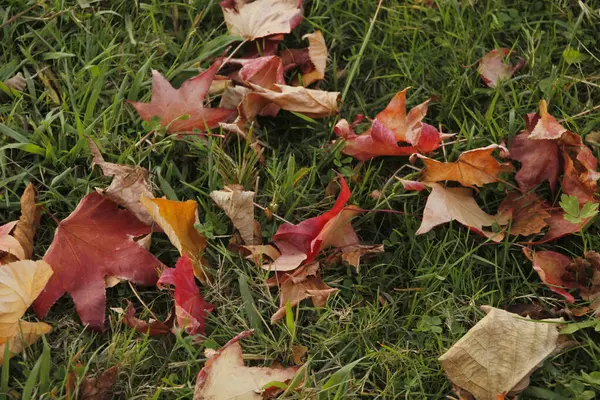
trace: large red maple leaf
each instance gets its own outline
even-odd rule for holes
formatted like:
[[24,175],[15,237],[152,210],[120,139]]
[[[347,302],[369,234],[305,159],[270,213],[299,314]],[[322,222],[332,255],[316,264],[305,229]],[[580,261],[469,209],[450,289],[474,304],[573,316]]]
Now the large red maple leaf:
[[44,258],[55,272],[33,306],[38,317],[43,318],[54,303],[66,292],[72,297],[82,323],[87,324],[93,329],[102,330],[104,326],[106,298],[105,277],[112,276],[145,285],[155,285],[158,279],[158,270],[163,267],[162,263],[137,242],[135,238],[149,234],[152,229],[140,221],[128,210],[119,209],[117,204],[95,192],[85,196],[70,216],[61,221],[55,233],[54,239]]
[[[220,58],[208,69],[200,74],[185,81],[179,89],[175,89],[164,76],[157,71],[153,69],[152,84],[152,95],[150,103],[129,101],[135,108],[142,119],[148,121],[154,116],[159,116],[161,120],[161,125],[166,127],[169,133],[193,133],[194,129],[201,131],[216,128],[220,122],[227,121],[235,117],[237,110],[221,108],[205,108],[203,103],[212,82],[222,62]],[[177,119],[187,114],[188,119]]]

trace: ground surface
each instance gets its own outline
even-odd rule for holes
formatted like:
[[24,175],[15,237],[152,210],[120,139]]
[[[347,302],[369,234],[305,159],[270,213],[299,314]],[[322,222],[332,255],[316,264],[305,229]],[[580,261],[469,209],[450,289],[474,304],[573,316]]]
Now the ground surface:
[[[209,316],[207,345],[221,345],[242,330],[257,327],[259,331],[242,343],[250,361],[292,363],[291,344],[307,346],[311,373],[304,392],[288,396],[297,399],[316,392],[339,368],[360,359],[337,393],[338,398],[441,398],[451,391],[436,359],[483,315],[478,306],[489,304],[503,308],[535,299],[550,307],[564,303],[541,283],[517,244],[494,245],[454,223],[415,238],[426,196],[404,191],[392,177],[408,159],[384,158],[361,164],[340,154],[339,148],[332,148],[334,118],[311,121],[283,111],[276,119],[265,119],[256,134],[267,143],[266,165],[244,165],[252,153],[246,144],[218,139],[178,141],[173,137],[152,137],[137,144],[147,133],[127,99],[149,99],[151,69],[158,69],[177,85],[229,45],[217,1],[52,1],[30,9],[32,2],[8,0],[0,7],[0,80],[20,70],[34,76],[21,96],[0,104],[2,172],[0,178],[0,222],[18,217],[19,197],[27,182],[35,183],[45,208],[60,220],[70,213],[83,195],[108,182],[90,167],[90,157],[82,135],[95,137],[109,161],[142,165],[150,170],[157,194],[179,199],[197,199],[204,232],[211,235],[207,257],[218,272],[216,285],[204,292],[216,311]],[[573,131],[584,134],[599,127],[600,113],[569,118],[600,103],[599,3],[567,1],[438,1],[432,9],[411,1],[385,1],[368,41],[364,41],[377,3],[363,0],[308,1],[305,21],[288,40],[297,47],[303,34],[320,28],[331,51],[324,89],[345,92],[342,115],[350,120],[357,112],[374,117],[396,92],[410,85],[409,107],[434,96],[426,121],[456,134],[459,141],[445,149],[450,160],[462,151],[499,142],[523,129],[522,115],[536,110],[540,98],[551,102],[551,112]],[[335,198],[324,193],[336,169],[349,180],[353,194],[351,202],[364,208],[390,208],[406,214],[369,213],[354,223],[364,243],[385,243],[387,252],[363,266],[359,275],[342,265],[325,271],[325,282],[341,290],[321,311],[302,306],[292,332],[284,322],[273,326],[268,321],[278,302],[276,294],[263,287],[265,273],[225,248],[231,233],[226,216],[209,200],[208,192],[222,187],[223,178],[216,170],[227,165],[223,154],[231,155],[241,183],[257,192],[257,202],[264,206],[275,203],[281,216],[295,223],[329,209]],[[169,336],[147,339],[123,326],[110,310],[110,329],[102,335],[83,331],[70,299],[65,297],[54,307],[46,320],[55,327],[47,339],[51,347],[53,398],[64,398],[65,372],[76,362],[88,365],[92,374],[118,363],[123,365],[116,389],[116,399],[190,399],[196,374],[204,363],[203,348],[188,337]],[[582,374],[600,371],[600,349],[595,331],[581,331],[575,336],[580,345],[552,359],[534,374],[525,398],[582,398]],[[494,47],[514,48],[528,63],[513,79],[494,90],[484,86],[473,64]],[[27,377],[42,351],[42,341],[11,361],[8,381],[14,398],[19,398]],[[162,317],[171,305],[169,295],[156,289],[139,289],[140,296]],[[37,237],[35,257],[42,257],[57,226],[46,212]],[[151,251],[172,266],[178,254],[165,237],[155,237]],[[109,306],[120,307],[135,295],[126,283],[108,290]],[[582,255],[583,239],[573,236],[554,243],[553,248],[571,255]],[[246,281],[253,301],[263,320],[252,325],[239,289]],[[487,210],[497,209],[499,187],[481,189],[480,204]],[[260,216],[266,243],[281,223]],[[585,55],[581,63],[568,64],[562,54],[569,46]],[[599,249],[598,222],[586,232],[588,247]],[[31,153],[29,146],[9,146],[24,138],[44,150],[42,154]],[[378,202],[368,195],[385,187]],[[397,175],[404,176],[415,172],[405,166]]]

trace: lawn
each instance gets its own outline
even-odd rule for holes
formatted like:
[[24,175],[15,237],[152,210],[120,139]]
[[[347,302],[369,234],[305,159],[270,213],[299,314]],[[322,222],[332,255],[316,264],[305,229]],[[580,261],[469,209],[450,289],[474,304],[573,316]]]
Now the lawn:
[[[158,70],[176,86],[239,44],[229,35],[217,0],[190,0],[182,2],[93,0],[35,2],[22,0],[5,0],[0,6],[0,81],[22,71],[28,82],[23,92],[3,97],[0,106],[0,224],[19,218],[19,198],[28,182],[36,185],[43,210],[33,258],[41,259],[52,241],[58,223],[73,211],[83,196],[111,182],[92,166],[86,136],[93,137],[108,161],[147,167],[157,196],[199,202],[200,231],[209,239],[205,256],[216,278],[201,293],[216,309],[208,316],[206,340],[198,342],[184,334],[145,337],[125,325],[114,310],[132,299],[142,318],[150,317],[141,300],[160,318],[166,317],[173,303],[169,291],[122,284],[107,289],[107,330],[99,334],[83,328],[70,298],[64,295],[45,318],[54,331],[12,359],[0,378],[3,398],[21,398],[26,390],[35,398],[66,398],[66,383],[74,374],[94,376],[114,365],[121,365],[113,397],[120,399],[192,399],[196,376],[206,360],[204,348],[217,348],[245,329],[256,329],[242,344],[248,365],[293,364],[293,349],[305,345],[309,373],[301,390],[286,394],[286,398],[323,398],[438,399],[451,394],[451,387],[437,359],[483,317],[482,304],[503,308],[539,301],[547,310],[565,308],[565,301],[543,284],[514,236],[497,244],[453,221],[416,237],[427,195],[405,190],[397,178],[418,179],[418,172],[406,157],[380,157],[363,163],[345,155],[332,129],[341,116],[351,121],[359,113],[373,118],[397,92],[409,86],[407,105],[413,107],[433,97],[425,122],[457,136],[430,157],[451,161],[464,151],[506,141],[524,128],[523,115],[537,111],[541,99],[548,101],[551,113],[570,130],[583,136],[600,128],[600,111],[589,111],[600,103],[600,2],[467,0],[407,1],[384,0],[376,16],[377,0],[307,0],[304,22],[283,40],[284,48],[305,46],[301,35],[321,29],[330,54],[325,78],[317,88],[341,92],[340,115],[317,119],[283,111],[273,118],[260,118],[252,134],[265,144],[264,163],[260,163],[248,142],[234,136],[180,137],[150,132],[127,100],[150,101],[152,70]],[[364,213],[352,223],[363,244],[385,244],[385,252],[364,260],[359,271],[338,263],[323,270],[324,282],[340,290],[320,309],[306,302],[276,325],[269,318],[279,305],[277,291],[264,286],[269,274],[227,247],[234,227],[208,195],[233,181],[257,192],[255,202],[294,224],[320,214],[333,206],[336,172],[347,180],[353,195],[349,202],[366,210],[396,210]],[[600,381],[585,376],[600,371],[599,335],[592,329],[582,329],[571,336],[578,344],[549,359],[534,374],[522,398],[588,399],[600,394]],[[527,61],[523,69],[495,88],[486,87],[477,71],[477,61],[492,49],[508,47]],[[534,248],[549,249],[574,257],[600,247],[598,219],[586,231]],[[495,213],[507,185],[496,182],[481,188],[476,201],[486,212]],[[163,234],[154,234],[150,251],[168,266],[174,266],[179,254]],[[50,350],[49,382],[27,381],[46,343]],[[264,243],[269,242],[282,222],[256,208]],[[331,390],[322,388],[335,373],[355,362],[350,372],[335,375],[339,381]]]

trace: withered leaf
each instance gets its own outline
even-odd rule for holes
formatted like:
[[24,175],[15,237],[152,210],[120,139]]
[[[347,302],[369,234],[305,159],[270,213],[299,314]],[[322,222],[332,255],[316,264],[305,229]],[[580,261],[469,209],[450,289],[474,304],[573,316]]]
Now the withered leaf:
[[227,215],[231,220],[236,229],[239,231],[242,238],[247,245],[259,245],[262,240],[260,236],[256,238],[255,233],[254,204],[254,197],[255,193],[251,191],[244,191],[242,187],[235,185],[229,185],[222,190],[210,192],[210,196],[220,208],[224,210]]

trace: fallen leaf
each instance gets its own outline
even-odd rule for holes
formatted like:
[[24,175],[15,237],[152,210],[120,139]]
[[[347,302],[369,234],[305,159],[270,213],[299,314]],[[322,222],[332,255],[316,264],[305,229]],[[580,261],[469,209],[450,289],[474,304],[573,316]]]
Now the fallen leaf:
[[92,329],[102,330],[104,326],[106,299],[105,276],[111,276],[149,286],[154,285],[158,278],[157,271],[164,265],[138,243],[134,239],[150,234],[150,228],[139,220],[128,210],[119,209],[117,204],[97,193],[92,193],[85,196],[74,211],[60,223],[55,232],[54,239],[43,259],[52,266],[54,273],[43,291],[33,305],[35,312],[42,319],[54,303],[66,292],[70,294],[83,324],[88,324]]
[[[234,118],[237,111],[223,108],[207,108],[203,106],[204,99],[217,72],[223,61],[218,59],[210,68],[198,75],[185,81],[179,89],[174,89],[168,81],[156,70],[152,70],[152,95],[150,103],[144,103],[132,101],[128,101],[137,111],[143,120],[148,121],[154,116],[160,116],[162,127],[167,127],[168,133],[192,133],[196,129],[202,131],[218,127],[219,122],[224,122]],[[187,115],[188,119],[178,119]]]
[[[307,50],[308,58],[308,62],[304,62],[302,65],[302,85],[306,87],[310,85],[316,81],[324,79],[327,64],[328,52],[324,38],[320,30],[318,30],[313,33],[305,35],[301,38],[309,40],[309,46]],[[296,78],[292,84],[296,87],[298,83]]]
[[103,195],[132,212],[138,219],[147,225],[151,225],[153,221],[151,217],[141,203],[140,198],[142,195],[149,198],[154,198],[151,185],[148,181],[149,177],[149,171],[143,167],[117,164],[104,161],[101,153],[91,138],[88,138],[88,144],[93,157],[93,166],[98,165],[102,170],[104,176],[114,177],[109,187],[104,189],[96,188],[97,192]]
[[392,131],[388,129],[379,121],[374,121],[371,129],[364,133],[359,135],[355,134],[352,128],[344,118],[338,122],[334,128],[336,135],[344,139],[344,146],[342,152],[359,160],[364,161],[381,156],[408,156],[418,151],[416,147],[412,146],[399,146]]
[[238,64],[242,66],[240,70],[235,72],[232,77],[233,78],[245,83],[251,83],[266,88],[270,88],[277,84],[285,84],[282,61],[278,56],[264,56],[252,59],[231,59],[229,63],[234,64]]
[[11,235],[11,233],[19,221],[12,221],[8,223],[0,226],[0,265],[8,263],[12,261],[16,258],[17,260],[21,260],[25,259],[25,251],[23,247],[15,237]]
[[598,170],[598,161],[589,148],[583,144],[581,137],[574,133],[567,131],[563,135],[559,143],[564,163],[564,174],[561,183],[561,188],[563,193],[577,197],[581,205],[590,202],[596,202],[596,195],[598,191],[598,187],[597,182],[600,177]]
[[225,0],[220,3],[225,22],[231,35],[240,36],[247,40],[253,40],[267,36],[277,34],[284,34],[289,33],[303,20],[303,10],[302,6],[303,0]]
[[197,208],[197,203],[192,200],[182,202],[163,199],[152,199],[141,196],[140,201],[152,218],[162,229],[167,235],[170,241],[177,249],[181,256],[185,254],[191,259],[194,266],[194,274],[202,283],[206,283],[209,279],[207,273],[202,265],[202,255],[207,244],[206,240],[194,226],[199,223]]
[[319,216],[308,219],[296,225],[288,224],[281,225],[273,238],[274,244],[282,254],[272,263],[262,267],[272,271],[290,271],[300,266],[303,262],[307,264],[313,261],[320,251],[328,247],[342,247],[359,243],[359,240],[350,223],[352,218],[360,212],[350,207],[344,208],[351,195],[350,191],[345,180],[340,176],[340,193],[332,209]]
[[268,261],[264,258],[267,257],[272,261],[276,260],[281,254],[277,249],[277,248],[271,245],[247,245],[245,246],[241,246],[241,248],[246,250],[250,253],[244,258],[254,261],[258,265],[262,265],[264,261]]
[[243,102],[243,112],[247,120],[251,120],[263,110],[270,102],[284,110],[300,113],[313,118],[319,118],[337,114],[339,110],[337,100],[340,92],[331,92],[284,85],[275,84],[270,90],[253,84],[249,84],[254,91],[245,96]]
[[155,336],[170,333],[173,325],[173,319],[174,315],[169,316],[165,322],[154,320],[149,321],[151,322],[144,321],[136,317],[136,311],[133,303],[127,300],[128,305],[123,314],[123,322],[128,326],[135,329],[138,332],[142,334],[147,334],[150,336]]
[[472,328],[439,359],[446,373],[453,384],[469,392],[478,400],[496,400],[498,395],[505,393],[513,395],[525,389],[529,383],[529,377],[542,361],[554,353],[559,345],[559,319],[549,320],[550,322],[531,321],[506,311],[490,307],[484,307],[488,314]]
[[323,307],[331,294],[336,293],[339,289],[332,288],[322,281],[320,275],[318,262],[313,262],[302,266],[291,273],[279,272],[267,281],[268,286],[280,286],[280,302],[279,309],[271,316],[271,323],[274,324],[286,315],[286,305],[288,302],[292,308],[303,300],[311,298],[314,307]]
[[300,345],[293,345],[291,346],[292,354],[292,358],[294,362],[295,365],[302,365],[303,363],[303,359],[307,352],[308,352],[308,348],[306,346]]
[[227,77],[220,75],[216,75],[214,80],[212,81],[207,94],[210,96],[219,95],[223,93],[226,89],[233,86],[231,79]]
[[242,238],[247,245],[259,245],[262,241],[261,236],[255,237],[255,230],[254,207],[254,197],[255,193],[251,191],[243,191],[242,187],[235,185],[225,186],[224,190],[210,192],[210,196],[219,207],[224,210],[226,214],[231,220],[235,228],[239,231]]
[[425,182],[456,181],[465,186],[481,186],[499,181],[498,175],[513,171],[513,166],[509,163],[499,163],[491,154],[497,149],[502,149],[508,151],[501,146],[493,144],[487,147],[466,151],[461,153],[456,162],[441,162],[419,154],[413,155],[422,160],[425,165],[422,175]]
[[23,73],[19,72],[4,82],[4,84],[10,88],[11,88],[18,91],[22,91],[25,89],[26,85],[26,80],[22,74]]
[[2,306],[0,313],[0,366],[3,361],[5,347],[10,340],[10,356],[17,354],[34,342],[42,335],[51,331],[51,327],[47,324],[39,322],[33,323],[21,320],[26,311],[44,288],[53,273],[52,269],[49,264],[42,260],[38,261],[25,260],[13,262],[0,267],[0,302]]
[[201,295],[198,287],[195,282],[194,275],[194,267],[191,260],[186,253],[177,261],[175,269],[169,268],[165,269],[158,282],[159,287],[166,284],[175,286],[175,312],[177,324],[180,329],[184,329],[190,335],[205,335],[206,317],[207,313],[213,311],[213,305],[205,301]]
[[559,139],[567,131],[552,115],[547,112],[547,103],[543,100],[541,100],[539,106],[540,110],[538,114],[534,113],[526,115],[526,121],[527,129],[530,133],[528,138],[532,140],[550,140]]
[[102,372],[100,375],[93,378],[84,377],[80,385],[76,400],[110,400],[114,398],[114,394],[112,390],[113,386],[116,384],[119,371],[122,367],[120,365],[116,365]]
[[422,126],[422,119],[425,117],[430,99],[416,106],[406,113],[406,93],[408,89],[406,88],[394,96],[386,108],[377,115],[375,120],[380,122],[388,129],[392,131],[397,142],[401,141],[409,143],[415,146],[418,144]]
[[510,158],[520,162],[521,166],[515,177],[520,189],[525,191],[529,191],[533,189],[538,185],[547,180],[552,191],[556,191],[558,180],[561,170],[561,158],[558,143],[553,140],[531,140],[527,131],[523,131],[509,141],[509,146]]
[[548,224],[547,220],[550,218],[549,206],[545,203],[535,194],[522,194],[514,191],[508,193],[507,196],[500,205],[498,209],[499,214],[510,212],[511,216],[510,233],[514,235],[520,235],[527,236],[540,233]]
[[351,266],[355,268],[357,273],[359,272],[360,266],[360,260],[362,256],[371,254],[382,253],[385,251],[384,246],[385,245],[380,244],[376,245],[353,245],[342,248],[341,253],[341,258],[342,262]]
[[208,359],[197,377],[193,400],[259,400],[263,399],[262,392],[272,386],[267,384],[274,382],[286,382],[293,378],[299,367],[283,368],[253,367],[246,367],[243,360],[242,349],[238,341],[247,337],[254,332],[250,330],[241,333],[233,338],[217,351],[212,350],[206,351]]
[[550,218],[546,220],[548,226],[548,230],[542,238],[536,241],[528,242],[525,244],[540,244],[545,243],[570,235],[579,231],[591,220],[589,219],[584,219],[579,223],[575,224],[568,221],[564,218],[565,212],[562,210],[552,210],[550,213]]
[[499,233],[485,232],[482,228],[491,226],[495,224],[504,225],[506,221],[500,216],[493,216],[486,213],[478,206],[473,197],[473,192],[470,188],[457,187],[451,188],[445,187],[437,183],[424,183],[432,189],[427,201],[423,214],[423,220],[416,234],[423,234],[431,230],[435,226],[455,220],[468,227],[484,234],[494,241],[498,241],[502,240],[503,235]]
[[562,254],[552,251],[539,251],[533,252],[527,248],[523,249],[525,255],[533,262],[533,267],[539,275],[541,280],[553,291],[563,296],[568,303],[574,303],[575,299],[573,295],[566,290],[569,289],[578,289],[582,298],[586,300],[596,300],[600,294],[600,255],[594,251],[587,252],[584,256],[573,259]]
[[20,199],[21,207],[21,215],[12,234],[22,246],[24,250],[24,259],[30,259],[33,255],[33,240],[39,223],[40,215],[40,210],[36,203],[36,193],[34,185],[30,183],[25,189]]
[[487,53],[484,57],[480,59],[478,70],[485,84],[489,87],[497,87],[498,81],[510,78],[513,74],[524,66],[525,60],[521,58],[518,64],[514,66],[504,62],[504,59],[511,54],[511,50],[507,48],[503,48],[499,49],[495,49]]
[[585,141],[589,143],[597,146],[600,145],[600,131],[593,131],[586,135],[585,140]]

